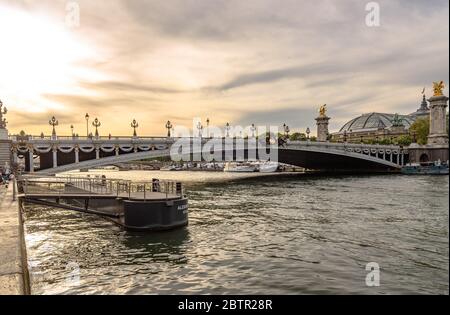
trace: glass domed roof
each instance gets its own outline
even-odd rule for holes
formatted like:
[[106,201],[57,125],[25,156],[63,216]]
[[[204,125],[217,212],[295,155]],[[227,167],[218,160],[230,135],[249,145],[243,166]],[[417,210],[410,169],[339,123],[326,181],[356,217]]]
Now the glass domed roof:
[[[375,113],[367,113],[369,114],[364,114],[349,121],[341,128],[339,132],[343,132],[345,131],[349,132],[353,132],[361,130],[383,128],[388,128],[392,127],[395,114]],[[402,121],[405,128],[408,129],[414,121],[412,117],[405,115],[397,115]]]

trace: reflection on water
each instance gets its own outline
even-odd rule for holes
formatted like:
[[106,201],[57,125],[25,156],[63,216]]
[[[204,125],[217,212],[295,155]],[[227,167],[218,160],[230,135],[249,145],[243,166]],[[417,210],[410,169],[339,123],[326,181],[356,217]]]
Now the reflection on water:
[[[115,293],[119,294],[192,293],[230,294],[237,293],[273,294],[332,293],[448,293],[448,176],[346,176],[320,177],[297,175],[274,175],[256,178],[254,174],[207,173],[199,172],[105,172],[107,176],[128,179],[177,179],[187,182],[190,205],[190,222],[188,227],[174,231],[147,234],[126,232],[112,223],[96,216],[36,206],[28,206],[26,215],[27,245],[32,278],[32,290],[34,294],[64,294]],[[365,264],[374,261],[381,266],[381,286],[376,288],[365,286]],[[79,267],[79,280],[74,281],[67,266],[74,263]]]

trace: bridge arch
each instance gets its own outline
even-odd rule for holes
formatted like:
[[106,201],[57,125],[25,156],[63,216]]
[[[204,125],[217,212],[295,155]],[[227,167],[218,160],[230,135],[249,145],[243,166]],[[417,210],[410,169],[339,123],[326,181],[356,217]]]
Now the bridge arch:
[[[356,153],[355,150],[341,149],[337,149],[332,146],[330,147],[323,145],[308,145],[300,144],[283,147],[278,148],[278,162],[316,170],[337,171],[381,172],[398,170],[402,166],[400,155],[400,151],[396,151],[397,156],[395,160],[391,159],[394,149],[390,150],[391,160],[388,160],[378,157],[380,151],[385,156],[387,150],[378,150],[375,156],[370,154],[372,151],[363,149]],[[140,152],[132,152],[120,155],[108,156],[76,163],[72,163],[38,171],[41,173],[52,174],[86,168],[90,168],[145,159],[166,157],[170,156],[170,148],[165,149],[151,150]],[[191,154],[195,154],[200,153],[191,151]],[[246,151],[243,156],[248,156]],[[225,154],[226,150],[221,153]]]

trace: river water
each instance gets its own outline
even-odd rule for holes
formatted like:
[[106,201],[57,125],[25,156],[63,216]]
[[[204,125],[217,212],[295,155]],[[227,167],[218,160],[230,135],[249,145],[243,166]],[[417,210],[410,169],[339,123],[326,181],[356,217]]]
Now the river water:
[[[410,293],[449,294],[449,241],[448,237],[449,203],[449,176],[404,176],[400,175],[356,176],[315,176],[300,174],[279,174],[261,177],[251,174],[131,171],[127,172],[103,171],[108,177],[128,179],[175,178],[186,182],[190,208],[190,226],[175,231],[143,234],[127,232],[110,222],[96,216],[37,206],[26,206],[26,241],[33,294],[406,294]],[[366,286],[366,265],[370,262],[377,263],[380,268],[380,286]]]

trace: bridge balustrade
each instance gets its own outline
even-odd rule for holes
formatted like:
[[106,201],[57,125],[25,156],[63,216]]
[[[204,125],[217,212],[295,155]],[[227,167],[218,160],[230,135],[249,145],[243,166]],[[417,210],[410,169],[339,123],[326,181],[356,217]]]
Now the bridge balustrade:
[[[56,138],[36,136],[19,141],[17,137],[12,136],[13,162],[24,161],[26,171],[33,173],[35,168],[34,163],[36,157],[40,156],[40,171],[49,173],[72,170],[79,166],[79,168],[86,168],[104,165],[108,162],[112,163],[122,161],[128,161],[126,155],[140,159],[156,156],[168,156],[171,145],[181,138],[165,137],[79,137],[62,136]],[[308,151],[342,155],[342,151],[358,159],[357,155],[369,156],[372,161],[386,164],[390,167],[399,167],[408,162],[408,149],[401,146],[389,145],[326,142],[300,141],[288,141],[278,147],[274,145],[269,149],[286,149]],[[238,150],[244,150],[258,148],[260,144],[255,137],[248,139],[223,137],[223,148],[230,148],[225,139],[233,140],[232,148],[236,151],[236,160]],[[202,145],[212,138],[201,138]],[[195,139],[198,144],[199,137],[187,137],[182,139]],[[125,188],[114,186],[117,191]],[[198,154],[191,148],[191,154]],[[167,151],[163,153],[157,153],[163,150]]]

